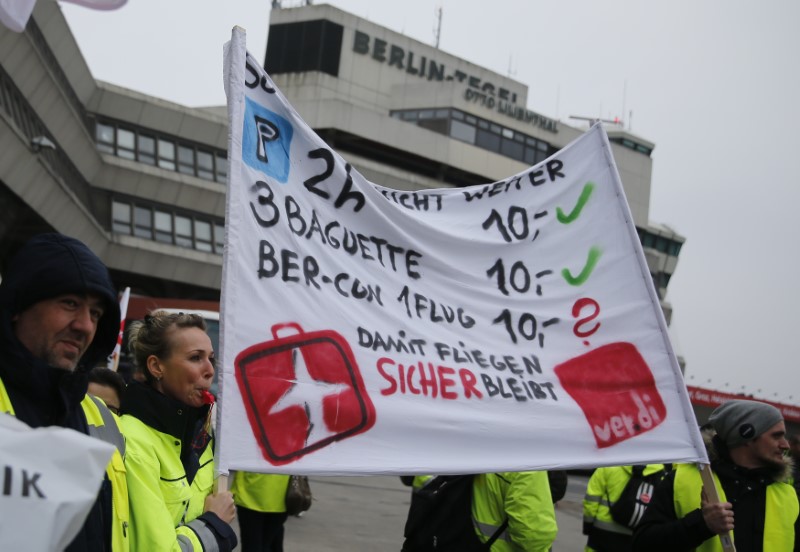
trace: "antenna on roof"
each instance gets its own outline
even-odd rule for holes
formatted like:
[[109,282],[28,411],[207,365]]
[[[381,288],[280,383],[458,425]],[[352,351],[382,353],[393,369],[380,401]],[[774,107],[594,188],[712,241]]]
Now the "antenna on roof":
[[436,9],[437,23],[436,29],[434,30],[435,44],[435,48],[439,49],[440,42],[442,21],[443,15],[443,9],[441,5]]
[[599,122],[602,122],[615,125],[620,126],[624,128],[624,122],[616,116],[614,119],[606,119],[598,117],[591,117],[570,115],[569,118],[576,120],[588,121],[591,126]]
[[513,67],[513,54],[509,54],[509,58],[508,75],[510,77],[512,77],[516,76],[517,72]]
[[627,85],[627,79],[625,79],[623,85],[622,109],[622,111],[623,117],[626,111],[626,107]]

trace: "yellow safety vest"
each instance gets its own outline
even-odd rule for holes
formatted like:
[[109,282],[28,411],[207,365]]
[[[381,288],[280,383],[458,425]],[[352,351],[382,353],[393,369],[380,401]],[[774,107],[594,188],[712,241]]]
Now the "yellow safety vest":
[[473,484],[473,497],[472,512],[475,529],[482,542],[486,542],[502,525],[507,518],[508,526],[490,548],[492,552],[549,552],[558,530],[547,474],[542,472],[507,472],[476,475]]
[[[632,475],[632,466],[614,466],[598,468],[594,471],[588,483],[586,493],[583,500],[583,519],[584,523],[592,526],[592,531],[612,533],[629,537],[634,533],[631,529],[616,522],[611,515],[611,508],[620,498]],[[664,471],[664,464],[649,464],[644,468],[643,475],[647,476]],[[584,552],[591,552],[591,548],[587,546]]]
[[[790,552],[794,550],[794,525],[800,511],[797,495],[793,487],[785,483],[778,482],[768,485],[766,493],[766,504],[763,548],[764,552]],[[680,464],[676,470],[674,484],[674,506],[677,517],[681,518],[701,507],[702,478],[695,464]],[[695,549],[700,552],[722,552],[722,546],[719,538],[713,537]],[[727,500],[716,473],[712,473],[722,502]],[[735,542],[735,528],[732,535]]]
[[285,499],[289,480],[289,475],[265,474],[237,471],[233,477],[233,482],[230,489],[237,505],[258,512],[282,513],[286,511]]
[[[116,449],[106,469],[106,474],[110,482],[112,490],[112,550],[116,552],[128,552],[130,545],[130,540],[128,536],[130,515],[129,511],[128,490],[124,463],[125,441],[119,427],[119,420],[114,414],[110,412],[102,401],[87,394],[82,401],[81,406],[88,424],[89,435],[114,445]],[[0,411],[15,416],[15,412],[2,379],[0,379]]]

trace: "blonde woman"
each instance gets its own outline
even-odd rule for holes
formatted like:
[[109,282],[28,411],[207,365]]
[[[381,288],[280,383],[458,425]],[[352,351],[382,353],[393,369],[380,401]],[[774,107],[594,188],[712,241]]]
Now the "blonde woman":
[[213,399],[209,392],[214,373],[214,353],[203,318],[198,315],[158,311],[130,327],[129,347],[138,369],[144,373],[145,383],[131,382],[122,405],[122,423],[127,442],[125,466],[127,473],[131,512],[131,550],[144,552],[170,550],[185,552],[209,550],[230,551],[237,545],[237,539],[230,525],[236,514],[231,492],[212,493],[214,476],[213,439],[210,421]]

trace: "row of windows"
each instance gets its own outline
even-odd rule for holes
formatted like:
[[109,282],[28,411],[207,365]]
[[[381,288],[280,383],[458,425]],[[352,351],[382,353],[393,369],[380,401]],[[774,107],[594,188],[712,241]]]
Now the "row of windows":
[[392,111],[391,116],[450,137],[531,165],[538,163],[555,153],[556,149],[546,142],[457,109],[444,108],[442,109],[421,109]]
[[112,201],[112,228],[115,233],[119,233],[202,251],[222,254],[224,245],[224,227],[222,222],[189,215],[176,213],[166,208],[118,199]]
[[679,254],[682,246],[682,242],[651,233],[640,228],[636,229],[643,247],[653,249],[671,256],[677,257]]
[[202,147],[164,135],[160,135],[150,130],[137,129],[120,124],[105,122],[97,122],[95,132],[96,146],[99,151],[164,169],[199,177],[208,180],[225,183],[227,172],[227,155],[225,151]]
[[646,155],[650,156],[652,152],[652,149],[643,145],[633,141],[627,138],[610,138],[609,140],[612,142],[617,143],[625,147]]

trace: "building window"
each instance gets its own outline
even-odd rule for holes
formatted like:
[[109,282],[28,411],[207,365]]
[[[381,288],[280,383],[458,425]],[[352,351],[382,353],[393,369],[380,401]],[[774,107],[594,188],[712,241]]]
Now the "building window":
[[114,137],[115,131],[114,127],[98,123],[96,126],[96,133],[97,149],[105,153],[115,154],[115,139]]
[[469,125],[459,120],[451,120],[450,125],[450,136],[455,139],[472,144],[475,144],[476,133],[476,129],[473,125]]
[[165,169],[172,170],[176,170],[175,159],[175,146],[173,142],[161,139],[158,139],[158,166]]
[[137,151],[138,155],[138,160],[143,163],[150,165],[156,165],[155,152],[155,137],[140,134],[138,137],[138,147]]
[[155,212],[155,240],[161,242],[171,244],[173,243],[172,217],[171,213],[157,210]]
[[682,246],[682,242],[654,234],[646,230],[637,228],[637,232],[641,243],[643,247],[653,249],[671,256],[677,257],[679,254]]
[[181,246],[191,248],[193,247],[191,218],[182,216],[175,216],[175,244]]
[[195,168],[194,149],[181,145],[178,148],[178,171],[184,174],[195,175]]
[[524,161],[524,146],[520,143],[513,140],[509,140],[508,138],[503,138],[500,151],[501,154],[511,158],[516,159],[520,161]]
[[495,152],[500,152],[500,143],[501,137],[498,135],[483,129],[478,129],[476,137],[476,146]]
[[195,248],[202,251],[212,252],[212,242],[211,225],[208,221],[194,220],[195,240]]
[[136,160],[135,145],[135,133],[127,129],[117,128],[117,156],[131,160]]
[[217,154],[216,159],[216,180],[219,182],[225,182],[227,175],[227,158],[225,155]]
[[153,233],[152,210],[148,208],[138,206],[134,206],[134,235],[138,237],[149,239],[153,239]]
[[197,152],[197,176],[209,180],[214,180],[214,157],[210,152],[199,150]]
[[448,119],[430,118],[429,119],[421,120],[419,122],[419,126],[435,132],[439,134],[448,135]]
[[630,139],[618,137],[614,137],[609,139],[610,141],[637,152],[648,156],[649,157],[652,153],[652,149],[642,144],[637,143]]
[[112,205],[112,228],[114,232],[126,234],[131,234],[131,205],[113,200]]

